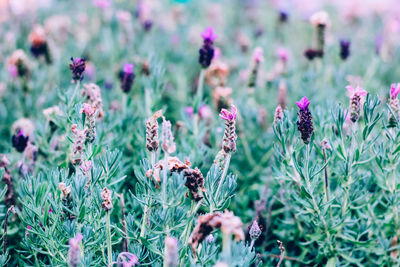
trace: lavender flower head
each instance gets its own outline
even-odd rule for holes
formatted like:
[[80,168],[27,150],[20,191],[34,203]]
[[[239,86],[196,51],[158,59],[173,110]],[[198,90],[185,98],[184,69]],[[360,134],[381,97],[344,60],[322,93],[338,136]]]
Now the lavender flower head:
[[357,122],[360,117],[360,113],[363,99],[367,94],[367,93],[364,89],[359,86],[355,88],[351,86],[346,86],[347,91],[348,89],[348,94],[347,94],[350,99],[350,119],[353,123]]
[[199,53],[199,62],[202,67],[205,68],[209,67],[214,56],[214,50],[213,43],[217,36],[217,34],[216,36],[212,27],[208,27],[201,35],[203,39],[203,46],[200,48]]
[[390,99],[389,106],[391,110],[389,113],[389,122],[388,127],[395,127],[400,119],[400,108],[399,101],[397,98],[397,97],[400,92],[400,83],[396,84],[392,84],[391,86],[390,93]]
[[236,142],[237,138],[236,131],[236,127],[235,127],[237,115],[237,110],[236,108],[233,104],[231,107],[231,111],[224,109],[221,110],[221,114],[219,115],[224,121],[225,119],[225,128],[222,147],[225,152],[228,153],[236,152]]
[[70,267],[74,267],[78,266],[80,259],[80,247],[79,247],[82,240],[82,236],[79,232],[74,238],[70,239],[69,244],[70,247],[68,253],[68,264]]
[[72,63],[70,64],[69,65],[70,70],[72,71],[73,79],[75,82],[80,81],[82,81],[84,77],[83,73],[84,73],[86,66],[86,59],[84,58],[79,58],[79,57],[74,59],[72,56],[71,59]]
[[348,40],[343,39],[341,40],[340,41],[340,56],[342,60],[346,60],[350,55],[350,48],[351,42]]
[[170,267],[174,267],[178,266],[179,262],[178,244],[178,240],[176,238],[168,236],[168,237],[165,238],[165,249],[164,266]]
[[22,130],[21,129],[18,133],[12,136],[12,144],[15,149],[19,152],[23,152],[27,146],[29,140],[29,136],[25,136]]
[[262,232],[256,220],[254,220],[251,226],[249,231],[250,239],[253,240],[257,240],[261,234]]
[[133,72],[134,66],[134,64],[132,64],[128,63],[124,65],[123,69],[120,73],[121,87],[123,91],[123,92],[127,93],[131,90],[134,80],[135,76]]
[[313,133],[313,127],[312,116],[309,110],[309,105],[310,103],[307,97],[303,97],[300,101],[296,103],[299,108],[297,125],[298,129],[301,134],[301,139],[303,140],[304,144],[309,144],[310,142],[311,137]]

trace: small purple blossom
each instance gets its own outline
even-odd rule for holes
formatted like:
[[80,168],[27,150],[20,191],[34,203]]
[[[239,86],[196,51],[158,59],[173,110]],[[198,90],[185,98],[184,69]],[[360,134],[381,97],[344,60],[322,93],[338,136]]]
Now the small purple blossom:
[[218,36],[214,33],[214,29],[211,27],[207,27],[203,33],[201,33],[201,35],[204,40],[204,41],[208,41],[212,43],[217,37]]
[[184,110],[186,114],[190,117],[192,117],[194,113],[194,108],[190,106],[186,106]]
[[340,56],[342,60],[346,60],[350,55],[350,48],[351,42],[349,40],[341,39],[340,42]]
[[134,64],[128,63],[124,65],[123,70],[124,72],[128,74],[132,74],[133,72]]
[[396,99],[398,95],[400,92],[400,83],[395,84],[394,82],[391,86],[390,95],[392,99]]
[[231,121],[236,120],[237,114],[237,109],[233,104],[231,107],[231,111],[229,111],[226,109],[222,109],[220,114],[219,116],[223,119],[227,121]]
[[71,57],[72,64],[69,64],[70,71],[71,70],[73,75],[73,79],[75,82],[80,81],[82,81],[84,76],[83,74],[85,70],[86,66],[86,59],[77,57],[77,58],[73,59],[75,58]]
[[134,64],[126,63],[128,64],[125,64],[122,71],[121,71],[119,75],[121,82],[121,89],[126,93],[130,92],[131,89],[134,81],[135,76],[133,72]]
[[307,97],[303,97],[300,101],[296,102],[297,106],[301,109],[299,110],[305,110],[307,107],[308,109],[308,107],[310,103]]

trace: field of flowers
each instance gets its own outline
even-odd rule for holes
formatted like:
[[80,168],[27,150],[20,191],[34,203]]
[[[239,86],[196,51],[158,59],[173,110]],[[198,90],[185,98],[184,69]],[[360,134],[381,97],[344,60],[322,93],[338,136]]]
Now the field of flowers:
[[400,109],[398,97],[400,90],[400,5],[398,0],[162,0],[0,0],[0,214],[0,266],[162,266],[166,267],[207,266],[400,266],[400,234],[399,207],[400,203]]

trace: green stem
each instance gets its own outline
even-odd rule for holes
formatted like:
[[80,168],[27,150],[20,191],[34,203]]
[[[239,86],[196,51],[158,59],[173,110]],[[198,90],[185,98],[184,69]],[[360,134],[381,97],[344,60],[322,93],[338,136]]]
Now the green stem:
[[219,194],[219,192],[227,174],[228,169],[230,164],[231,157],[231,153],[228,153],[226,157],[226,158],[224,166],[223,172],[220,179],[219,184],[218,186],[215,194],[214,197],[217,198]]
[[163,207],[164,211],[167,207],[167,186],[168,168],[168,153],[164,152],[164,167],[163,174],[162,187],[162,191]]
[[108,265],[111,266],[112,260],[112,252],[111,235],[110,218],[110,211],[106,211],[106,222],[107,240],[107,251],[108,261]]
[[328,226],[318,206],[313,193],[311,189],[311,183],[309,175],[309,170],[310,150],[310,146],[308,143],[306,146],[305,165],[305,175],[306,185],[310,195],[311,195],[312,204],[314,209],[322,223],[323,224],[325,233],[327,237],[331,252],[332,251],[334,250],[330,239],[330,235],[329,231]]
[[145,235],[145,233],[146,223],[149,212],[151,204],[151,199],[150,201],[144,208],[144,215],[143,215],[141,228],[140,237],[144,237]]
[[223,233],[223,244],[222,253],[225,257],[226,259],[230,259],[231,255],[231,238],[232,240],[231,234]]

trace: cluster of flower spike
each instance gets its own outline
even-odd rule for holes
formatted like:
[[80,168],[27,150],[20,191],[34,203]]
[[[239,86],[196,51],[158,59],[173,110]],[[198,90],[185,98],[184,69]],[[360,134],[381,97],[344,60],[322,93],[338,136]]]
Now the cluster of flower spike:
[[225,129],[223,139],[222,147],[225,152],[228,153],[236,152],[236,142],[237,138],[236,131],[236,124],[237,110],[236,108],[233,104],[231,107],[231,111],[225,110],[227,109],[222,109],[220,116],[224,121],[225,119]]
[[307,97],[303,97],[300,101],[296,103],[299,108],[297,125],[298,129],[301,134],[301,138],[305,144],[309,144],[310,142],[311,137],[313,133],[313,125],[312,118],[311,114],[309,110],[309,105],[310,103]]

